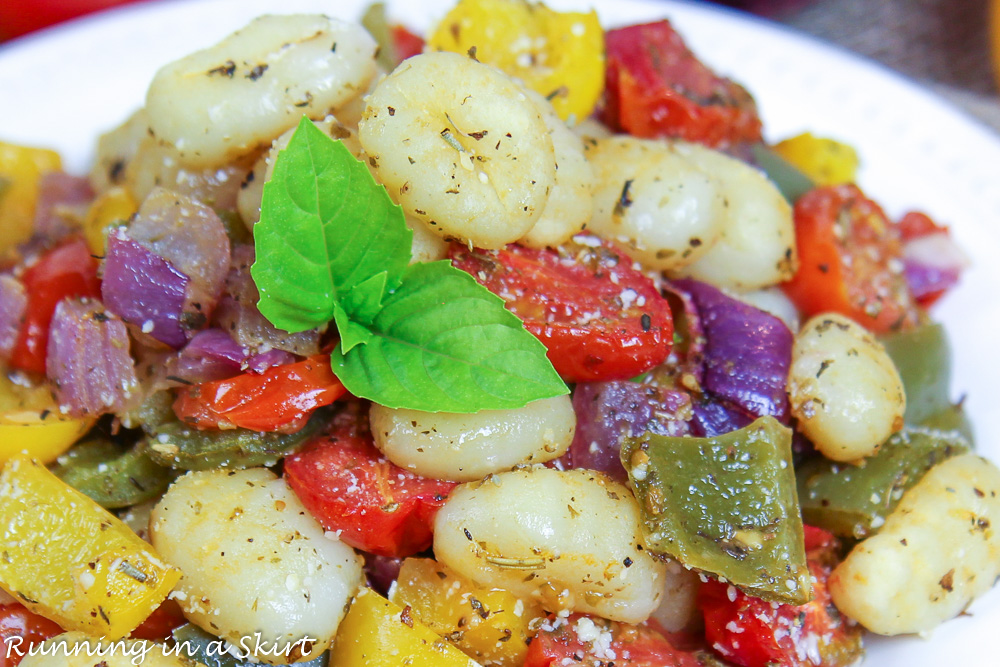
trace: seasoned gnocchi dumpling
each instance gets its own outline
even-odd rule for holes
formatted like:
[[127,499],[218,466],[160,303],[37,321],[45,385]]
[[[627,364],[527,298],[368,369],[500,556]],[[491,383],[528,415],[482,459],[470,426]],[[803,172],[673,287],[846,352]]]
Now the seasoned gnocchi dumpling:
[[463,55],[442,52],[418,55],[407,60],[378,84],[369,97],[359,128],[360,141],[377,176],[408,215],[420,220],[441,237],[492,250],[521,238],[539,221],[555,182],[556,161],[553,140],[539,110],[527,93],[506,74]]

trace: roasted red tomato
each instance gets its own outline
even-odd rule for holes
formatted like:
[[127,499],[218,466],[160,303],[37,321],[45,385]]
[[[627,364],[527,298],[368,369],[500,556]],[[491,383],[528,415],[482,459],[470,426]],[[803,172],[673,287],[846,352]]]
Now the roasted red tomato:
[[63,629],[52,621],[33,613],[19,603],[0,605],[0,667],[11,667],[18,665],[30,647],[47,639],[62,633]]
[[181,390],[174,404],[174,410],[181,420],[198,428],[209,429],[240,427],[258,431],[296,432],[303,426],[311,413],[317,408],[332,403],[347,391],[333,373],[327,355],[316,355],[303,361],[274,367],[259,375],[247,373],[231,378],[194,385]]
[[136,628],[130,633],[129,637],[135,639],[145,639],[153,641],[161,641],[170,636],[173,630],[187,623],[179,604],[171,599],[166,599]]
[[945,225],[939,224],[923,212],[912,211],[905,214],[897,223],[903,244],[904,270],[906,279],[913,296],[922,307],[929,307],[959,282],[962,273],[968,265],[968,259],[951,238],[950,229]]
[[632,260],[614,246],[592,236],[576,237],[582,241],[567,244],[558,249],[535,250],[513,245],[497,251],[470,250],[453,244],[450,256],[455,266],[466,271],[491,291],[506,300],[508,309],[523,320],[526,328],[542,341],[555,368],[564,379],[571,382],[614,380],[631,378],[663,362],[669,354],[672,345],[673,327],[669,304],[660,294],[651,280],[634,268]]
[[574,613],[565,620],[550,616],[530,644],[524,667],[559,667],[566,665],[589,667],[698,667],[706,664],[700,657],[698,651],[679,648],[663,634],[646,625],[636,626],[609,621],[599,617]]
[[422,53],[425,43],[423,38],[413,33],[404,26],[396,24],[391,26],[391,33],[397,61],[401,62],[408,58]]
[[827,532],[806,525],[805,530],[807,558],[814,580],[812,601],[802,606],[774,604],[747,595],[728,585],[715,581],[706,582],[699,591],[698,605],[704,617],[707,642],[728,661],[742,667],[843,667],[854,664],[862,653],[860,626],[852,625],[841,617],[831,600],[826,583],[834,564],[836,540]]
[[100,297],[100,282],[97,276],[98,262],[83,239],[75,238],[49,251],[25,272],[22,279],[28,299],[23,321],[10,361],[11,367],[43,374],[46,370],[46,357],[50,323],[55,309],[59,302],[68,297]]
[[794,213],[800,267],[793,279],[784,286],[787,294],[806,317],[822,312],[837,312],[853,319],[870,330],[878,333],[910,327],[917,322],[918,312],[905,278],[899,229],[889,221],[880,207],[868,198],[853,184],[817,188],[805,194],[796,202]]
[[675,137],[715,147],[722,147],[761,140],[761,124],[753,99],[747,91],[736,83],[717,75],[694,55],[667,20],[617,29],[606,32],[607,63],[605,100],[601,119],[611,127],[642,137]]
[[393,464],[383,457],[374,445],[370,434],[349,425],[335,425],[329,432],[310,441],[303,449],[284,459],[284,478],[310,512],[326,530],[337,532],[342,540],[354,547],[382,556],[399,558],[412,555],[428,548],[431,543],[433,518],[456,483],[422,477]]

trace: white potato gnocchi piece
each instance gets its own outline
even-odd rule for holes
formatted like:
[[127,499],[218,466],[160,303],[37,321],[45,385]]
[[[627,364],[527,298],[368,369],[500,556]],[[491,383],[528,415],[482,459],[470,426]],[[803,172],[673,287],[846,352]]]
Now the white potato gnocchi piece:
[[480,479],[488,474],[508,470],[521,463],[539,463],[551,460],[563,454],[572,442],[575,431],[576,418],[569,395],[533,401],[522,408],[503,410],[486,410],[473,414],[433,413],[404,409],[395,409],[373,404],[370,413],[371,426],[377,447],[395,464],[424,476],[463,482]]
[[[106,667],[135,667],[140,664],[144,667],[193,667],[201,664],[187,658],[183,650],[180,655],[163,645],[146,640],[121,640],[114,642],[91,637],[81,632],[74,631],[60,634],[47,640],[33,653],[24,657],[20,664],[26,667],[95,667],[100,664]],[[22,646],[14,646],[16,650],[27,651],[27,642]],[[5,653],[10,649],[8,643],[0,647]]]
[[[315,644],[295,646],[301,659],[316,657],[329,647],[352,596],[363,585],[362,560],[348,545],[329,537],[282,480],[268,470],[261,468],[238,471],[215,470],[189,473],[176,481],[156,506],[149,522],[153,544],[163,558],[184,573],[173,595],[181,605],[188,620],[238,646],[241,638],[260,632],[263,640],[279,648],[308,636]],[[288,662],[279,655],[259,655],[263,661]]]
[[437,559],[480,585],[506,589],[519,596],[533,598],[550,611],[567,609],[599,615],[609,619],[631,623],[643,622],[657,608],[663,595],[666,565],[650,556],[643,541],[639,507],[628,489],[597,472],[579,469],[566,471],[536,467],[488,476],[485,480],[457,486],[435,518],[434,551]]
[[667,567],[662,599],[652,616],[665,629],[669,632],[679,632],[691,626],[697,619],[697,594],[701,584],[698,574],[685,568],[682,564],[672,559],[666,562]]
[[797,418],[800,429],[825,457],[838,461],[854,461],[872,455],[891,434],[902,428],[906,402],[904,388],[897,369],[882,345],[862,326],[841,315],[829,313],[815,316],[806,323],[795,337],[788,386],[792,414]]
[[525,91],[537,105],[547,126],[554,145],[556,168],[554,184],[540,218],[519,242],[524,245],[537,248],[552,247],[560,245],[582,230],[591,217],[593,209],[592,189],[594,182],[593,169],[585,156],[582,139],[571,131],[547,99],[533,91]]
[[932,468],[921,481],[907,491],[878,534],[856,545],[849,555],[834,571],[829,581],[829,589],[836,607],[874,632],[886,635],[925,632],[962,612],[972,600],[992,587],[1000,571],[1000,470],[989,461],[970,453],[950,459]]
[[443,259],[448,255],[449,243],[433,232],[422,222],[410,216],[405,216],[405,223],[413,233],[410,263],[431,262]]
[[135,156],[142,141],[149,136],[149,119],[144,109],[140,109],[119,126],[101,135],[98,139],[94,163],[88,178],[91,186],[96,193],[102,193],[113,187],[125,185],[126,168]]
[[146,107],[154,135],[176,147],[185,165],[218,166],[265,145],[288,128],[295,126],[303,115],[321,119],[330,109],[342,105],[365,90],[376,72],[374,39],[360,26],[319,15],[272,15],[260,17],[212,47],[191,54],[158,70],[147,92]]
[[782,320],[793,333],[799,331],[801,323],[799,310],[780,287],[770,287],[743,293],[735,293],[735,297],[759,309],[769,313]]
[[[273,172],[274,163],[279,153],[287,147],[296,128],[294,127],[285,131],[272,141],[269,149],[256,160],[252,169],[242,184],[237,197],[237,210],[247,227],[251,229],[259,220],[263,189]],[[362,150],[356,133],[342,123],[334,115],[327,115],[321,120],[312,121],[316,127],[332,138],[341,141],[354,157],[362,159]]]
[[593,167],[595,176],[593,216],[588,228],[599,236],[624,244],[631,249],[631,256],[648,268],[656,270],[676,270],[693,262],[706,253],[719,237],[725,217],[725,205],[719,181],[704,169],[673,149],[668,142],[623,136],[585,141],[586,155]]
[[719,240],[699,259],[681,270],[678,274],[720,286],[742,291],[759,289],[789,280],[795,273],[798,263],[791,206],[772,183],[757,169],[739,160],[700,145],[675,141],[675,149],[721,182],[721,192],[725,200],[725,219]]
[[458,54],[441,52],[412,56],[383,80],[367,98],[367,105],[358,129],[361,141],[379,179],[405,211],[443,237],[491,250],[519,239],[532,228],[542,214],[555,181],[556,162],[553,141],[536,105],[511,78],[494,68]]

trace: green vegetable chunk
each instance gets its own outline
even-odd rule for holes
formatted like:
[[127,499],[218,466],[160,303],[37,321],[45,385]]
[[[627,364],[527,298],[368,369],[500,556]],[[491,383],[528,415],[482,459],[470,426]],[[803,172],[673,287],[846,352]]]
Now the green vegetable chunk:
[[[263,663],[247,660],[241,660],[226,649],[226,642],[189,622],[172,631],[176,654],[183,658],[189,658],[206,667],[256,667]],[[325,652],[310,661],[294,663],[299,667],[327,667],[329,660],[329,652]],[[235,648],[245,654],[255,647],[255,638],[251,636],[244,640],[245,646],[236,646]],[[283,651],[286,647],[282,644],[275,645],[266,640],[261,640],[262,648],[269,651]],[[294,661],[297,646],[293,646],[289,651],[289,662]]]
[[803,532],[792,463],[791,430],[767,415],[745,428],[712,438],[670,437],[646,433],[637,438],[625,437],[620,455],[642,509],[648,547],[658,552],[668,554],[687,566],[718,575],[752,595],[771,601],[800,605],[811,600],[811,582],[805,556]]
[[236,469],[273,465],[328,424],[331,413],[330,409],[318,409],[301,430],[290,434],[254,431],[240,428],[224,430],[201,430],[178,421],[170,407],[170,392],[160,392],[149,399],[138,412],[138,418],[149,437],[148,456],[157,464],[177,470],[204,470],[222,467]]
[[844,537],[861,539],[876,533],[907,490],[913,486],[935,465],[953,456],[967,452],[970,448],[968,441],[956,433],[936,431],[925,427],[906,427],[885,442],[876,455],[867,458],[862,466],[838,463],[819,457],[802,464],[797,472],[803,517],[806,522]]
[[129,449],[124,449],[107,440],[94,439],[76,445],[59,459],[51,471],[65,482],[92,499],[106,509],[114,509],[127,507],[156,498],[163,493],[176,476],[174,472],[155,463],[149,456],[146,441],[141,441]]
[[798,198],[816,186],[809,177],[796,167],[763,144],[757,144],[752,147],[753,158],[790,204],[794,204]]
[[919,424],[928,418],[951,407],[950,392],[951,358],[950,349],[944,328],[939,323],[927,323],[913,329],[886,335],[879,339],[897,367],[904,385],[907,401],[904,419],[908,424]]

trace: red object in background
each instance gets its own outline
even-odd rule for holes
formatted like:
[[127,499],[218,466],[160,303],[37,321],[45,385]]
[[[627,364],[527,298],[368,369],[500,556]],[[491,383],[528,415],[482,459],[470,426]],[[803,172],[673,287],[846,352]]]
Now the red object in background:
[[[0,667],[14,667],[21,661],[30,646],[34,645],[63,632],[62,628],[55,623],[30,611],[22,605],[17,603],[0,605]],[[15,638],[21,638],[22,642],[17,646]]]
[[137,0],[6,0],[0,3],[0,39],[12,39],[73,18],[119,5],[135,2]]
[[44,374],[46,370],[46,359],[50,323],[57,305],[66,297],[100,297],[100,282],[97,276],[98,264],[84,240],[75,238],[48,252],[25,272],[22,281],[26,290],[28,301],[21,330],[11,356],[11,366],[23,370]]
[[171,635],[172,631],[187,622],[178,603],[171,599],[166,599],[156,609],[136,628],[128,635],[133,639],[144,639],[154,641],[162,641]]

